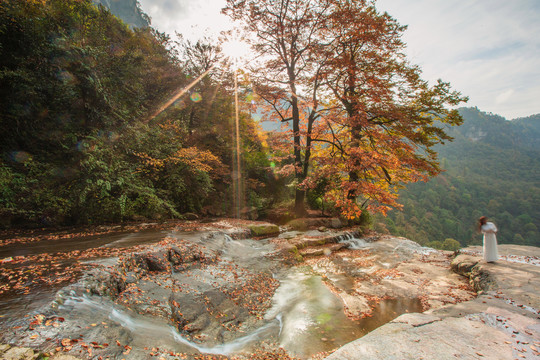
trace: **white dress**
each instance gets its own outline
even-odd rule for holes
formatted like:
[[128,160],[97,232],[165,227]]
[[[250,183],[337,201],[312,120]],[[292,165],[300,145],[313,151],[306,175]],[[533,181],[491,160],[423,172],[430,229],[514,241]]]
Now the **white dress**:
[[495,225],[491,222],[488,222],[482,226],[480,231],[484,234],[483,239],[483,256],[486,262],[493,262],[498,260],[497,241],[496,237],[497,229]]

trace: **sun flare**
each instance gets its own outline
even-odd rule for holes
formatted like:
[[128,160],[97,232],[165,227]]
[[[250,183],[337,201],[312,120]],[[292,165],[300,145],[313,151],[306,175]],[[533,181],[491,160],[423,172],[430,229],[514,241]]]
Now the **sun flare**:
[[223,42],[221,46],[222,51],[225,56],[234,64],[245,62],[249,59],[251,52],[249,46],[246,42],[239,39],[232,38],[234,39],[229,39]]

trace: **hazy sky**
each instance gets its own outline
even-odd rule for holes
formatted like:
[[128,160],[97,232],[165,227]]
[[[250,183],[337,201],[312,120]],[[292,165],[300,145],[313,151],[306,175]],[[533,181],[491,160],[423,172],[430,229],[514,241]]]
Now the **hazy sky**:
[[[540,113],[540,0],[377,0],[377,9],[386,11],[404,25],[409,25],[403,39],[408,44],[407,53],[412,63],[420,65],[423,70],[424,78],[431,82],[439,78],[452,84],[453,88],[470,97],[466,106],[477,106],[480,110],[501,115],[509,119]],[[192,40],[206,33],[212,34],[231,26],[226,17],[219,13],[226,0],[139,0],[143,9],[152,19],[152,25],[162,31],[173,35],[176,30]]]

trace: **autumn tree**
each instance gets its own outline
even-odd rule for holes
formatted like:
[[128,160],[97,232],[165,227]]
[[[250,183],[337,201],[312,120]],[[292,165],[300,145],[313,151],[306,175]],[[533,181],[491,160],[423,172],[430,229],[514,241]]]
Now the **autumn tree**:
[[446,106],[454,106],[467,99],[451,89],[449,84],[441,81],[433,86],[421,78],[421,70],[407,61],[403,51],[405,47],[401,37],[406,27],[401,25],[387,13],[379,13],[374,6],[375,1],[350,0],[334,2],[327,22],[326,37],[331,40],[325,50],[332,54],[322,72],[326,103],[332,107],[331,115],[325,116],[326,135],[316,140],[323,143],[316,156],[317,168],[314,177],[323,176],[332,180],[328,187],[328,194],[348,218],[358,217],[364,206],[384,212],[391,206],[396,206],[397,190],[402,184],[435,175],[440,171],[435,151],[431,148],[436,144],[452,139],[444,131],[443,125],[459,125],[463,121],[456,111],[449,111]]
[[257,94],[282,122],[291,122],[293,146],[293,169],[297,186],[295,192],[295,213],[302,216],[305,212],[304,206],[305,190],[301,185],[307,177],[310,162],[313,125],[318,116],[316,100],[318,82],[312,76],[318,65],[313,62],[313,55],[319,47],[320,33],[324,27],[329,6],[325,1],[296,0],[264,1],[250,0],[228,0],[224,12],[233,19],[241,22],[245,30],[254,36],[247,37],[259,59],[252,67],[252,78]]

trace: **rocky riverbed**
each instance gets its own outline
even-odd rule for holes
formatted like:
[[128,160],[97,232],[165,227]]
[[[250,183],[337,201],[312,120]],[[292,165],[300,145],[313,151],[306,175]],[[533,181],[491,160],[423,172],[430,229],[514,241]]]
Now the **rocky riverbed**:
[[223,220],[212,223],[189,222],[161,233],[161,240],[146,246],[128,247],[116,252],[97,251],[105,255],[85,262],[81,275],[55,293],[44,305],[21,317],[2,323],[2,341],[52,354],[75,355],[80,358],[141,359],[156,357],[166,359],[255,358],[341,358],[342,351],[350,352],[353,357],[364,352],[350,351],[370,334],[396,325],[417,329],[416,324],[431,324],[453,307],[477,302],[476,291],[484,291],[466,276],[457,274],[450,269],[454,254],[421,247],[408,239],[372,234],[363,234],[353,229],[318,229],[299,231],[260,223]]

